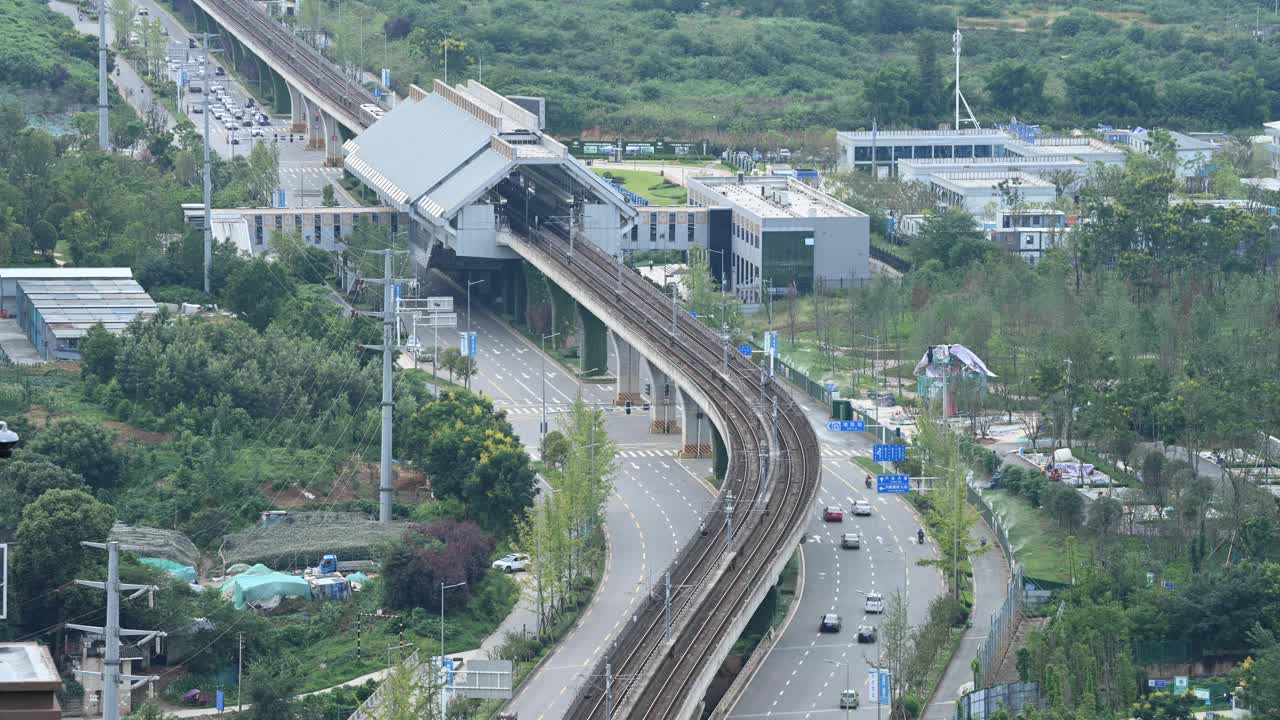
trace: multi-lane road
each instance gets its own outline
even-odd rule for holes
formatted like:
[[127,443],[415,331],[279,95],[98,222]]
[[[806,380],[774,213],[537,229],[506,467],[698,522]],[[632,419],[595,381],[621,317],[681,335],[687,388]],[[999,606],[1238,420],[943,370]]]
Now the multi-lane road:
[[[614,384],[582,383],[549,357],[545,362],[548,424],[552,430],[580,392],[584,402],[606,409],[607,433],[619,449],[613,494],[606,508],[606,529],[610,555],[595,597],[576,626],[518,690],[510,708],[527,720],[547,720],[562,717],[581,685],[592,683],[603,685],[603,679],[589,676],[598,658],[644,603],[662,595],[662,573],[682,545],[696,532],[700,520],[714,501],[714,488],[706,482],[712,471],[710,461],[677,458],[680,435],[650,435],[648,415],[636,409],[630,416],[612,404],[616,390]],[[496,407],[507,411],[516,434],[532,454],[538,451],[542,410],[543,357],[539,348],[490,314],[474,298],[470,321],[478,339],[478,374],[472,378],[472,389],[493,399]],[[443,285],[438,276],[432,276],[430,294],[454,294],[460,322],[465,326],[465,301],[456,289]],[[440,333],[440,348],[451,347],[458,336],[452,329]]]
[[[226,122],[210,117],[210,148],[221,156],[229,158],[247,154],[255,142],[272,142],[278,147],[280,160],[279,187],[284,190],[287,207],[320,207],[324,184],[333,184],[340,203],[346,205],[358,204],[339,186],[342,169],[326,167],[324,149],[307,150],[304,135],[291,133],[291,118],[269,114],[269,125],[255,125],[262,135],[255,137],[247,126],[234,131],[228,130]],[[198,75],[198,64],[204,50],[190,48],[188,41],[193,36],[166,8],[152,0],[135,0],[136,7],[147,12],[147,17],[161,21],[169,47],[168,83],[165,90],[181,114],[186,115],[201,132],[204,127],[203,101],[205,93],[178,92],[176,80],[182,69],[206,91],[213,85],[221,85],[225,90],[217,103],[210,97],[210,105],[232,103],[245,111],[245,121],[264,108],[259,98],[230,72],[230,60],[223,54],[215,54],[204,78]],[[135,108],[143,113],[155,101],[155,91],[148,86],[128,62],[120,58],[118,75],[113,75],[112,80]],[[75,3],[54,0],[48,4],[50,8],[71,18],[78,32],[97,36],[98,22],[78,16]],[[162,108],[167,127],[173,127],[172,115]],[[228,74],[221,76],[215,74],[218,64],[228,70]],[[114,38],[112,23],[108,16],[108,36]],[[239,141],[233,145],[230,141],[233,136]],[[248,106],[251,99],[255,107]]]

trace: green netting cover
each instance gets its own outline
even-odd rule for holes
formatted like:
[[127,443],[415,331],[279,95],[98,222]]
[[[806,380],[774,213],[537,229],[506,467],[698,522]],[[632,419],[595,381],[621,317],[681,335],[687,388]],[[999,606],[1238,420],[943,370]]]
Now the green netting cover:
[[150,558],[144,557],[139,559],[139,563],[155,568],[177,577],[188,583],[196,583],[197,575],[195,568],[172,560],[160,558]]
[[261,564],[257,564],[249,569],[226,580],[221,589],[224,595],[230,597],[236,609],[243,609],[249,602],[265,602],[276,596],[284,598],[299,597],[311,600],[310,586],[302,577],[274,571]]
[[354,583],[366,583],[369,581],[369,577],[365,574],[361,572],[356,572],[347,576],[347,581]]

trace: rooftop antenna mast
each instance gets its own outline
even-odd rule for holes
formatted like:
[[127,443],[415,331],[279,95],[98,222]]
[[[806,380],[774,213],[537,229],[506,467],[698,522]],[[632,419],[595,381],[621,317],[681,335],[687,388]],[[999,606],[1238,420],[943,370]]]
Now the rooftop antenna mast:
[[953,35],[953,50],[955,61],[955,95],[954,99],[955,109],[955,120],[954,127],[957,131],[961,128],[962,121],[960,111],[962,103],[968,116],[964,121],[970,123],[974,129],[981,128],[963,94],[960,83],[960,62],[962,43],[962,37],[959,24],[959,19],[957,18],[956,30]]

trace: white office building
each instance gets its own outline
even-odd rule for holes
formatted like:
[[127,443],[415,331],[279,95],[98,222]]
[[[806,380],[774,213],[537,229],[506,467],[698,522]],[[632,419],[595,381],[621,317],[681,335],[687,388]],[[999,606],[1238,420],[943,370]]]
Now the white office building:
[[1010,207],[1005,192],[1016,192],[1019,197],[1019,205],[1025,207],[1046,207],[1052,205],[1058,195],[1053,184],[1034,175],[1020,171],[973,171],[963,170],[949,173],[937,173],[930,179],[930,186],[942,205],[949,207],[959,207],[970,213],[989,229],[993,228],[1000,213]]

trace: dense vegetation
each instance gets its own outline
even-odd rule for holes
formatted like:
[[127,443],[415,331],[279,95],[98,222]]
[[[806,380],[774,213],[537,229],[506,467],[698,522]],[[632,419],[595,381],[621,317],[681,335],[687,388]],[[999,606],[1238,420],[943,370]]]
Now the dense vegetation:
[[[341,4],[320,2],[304,6],[299,23],[334,31],[339,59],[373,69],[389,65],[396,85],[428,83],[448,66],[451,81],[478,76],[483,61],[485,83],[505,93],[547,96],[550,127],[557,133],[597,132],[603,136],[709,138],[742,143],[831,142],[831,136],[802,130],[868,127],[874,115],[883,127],[932,126],[951,117],[951,35],[958,15],[965,34],[963,91],[984,125],[1017,117],[1062,128],[1104,122],[1210,129],[1254,128],[1273,113],[1280,83],[1280,54],[1271,13],[1261,14],[1262,39],[1254,39],[1255,1],[1158,0],[1073,2],[972,0],[942,4],[918,0],[635,0],[625,3],[597,0],[567,4],[533,0],[440,1],[368,0]],[[389,41],[385,50],[377,43],[384,31]]]
[[76,32],[68,18],[49,9],[45,4],[20,0],[3,0],[0,4],[0,95],[7,89],[21,89],[36,107],[48,110],[85,106],[94,101],[97,90],[97,44],[95,39]]

